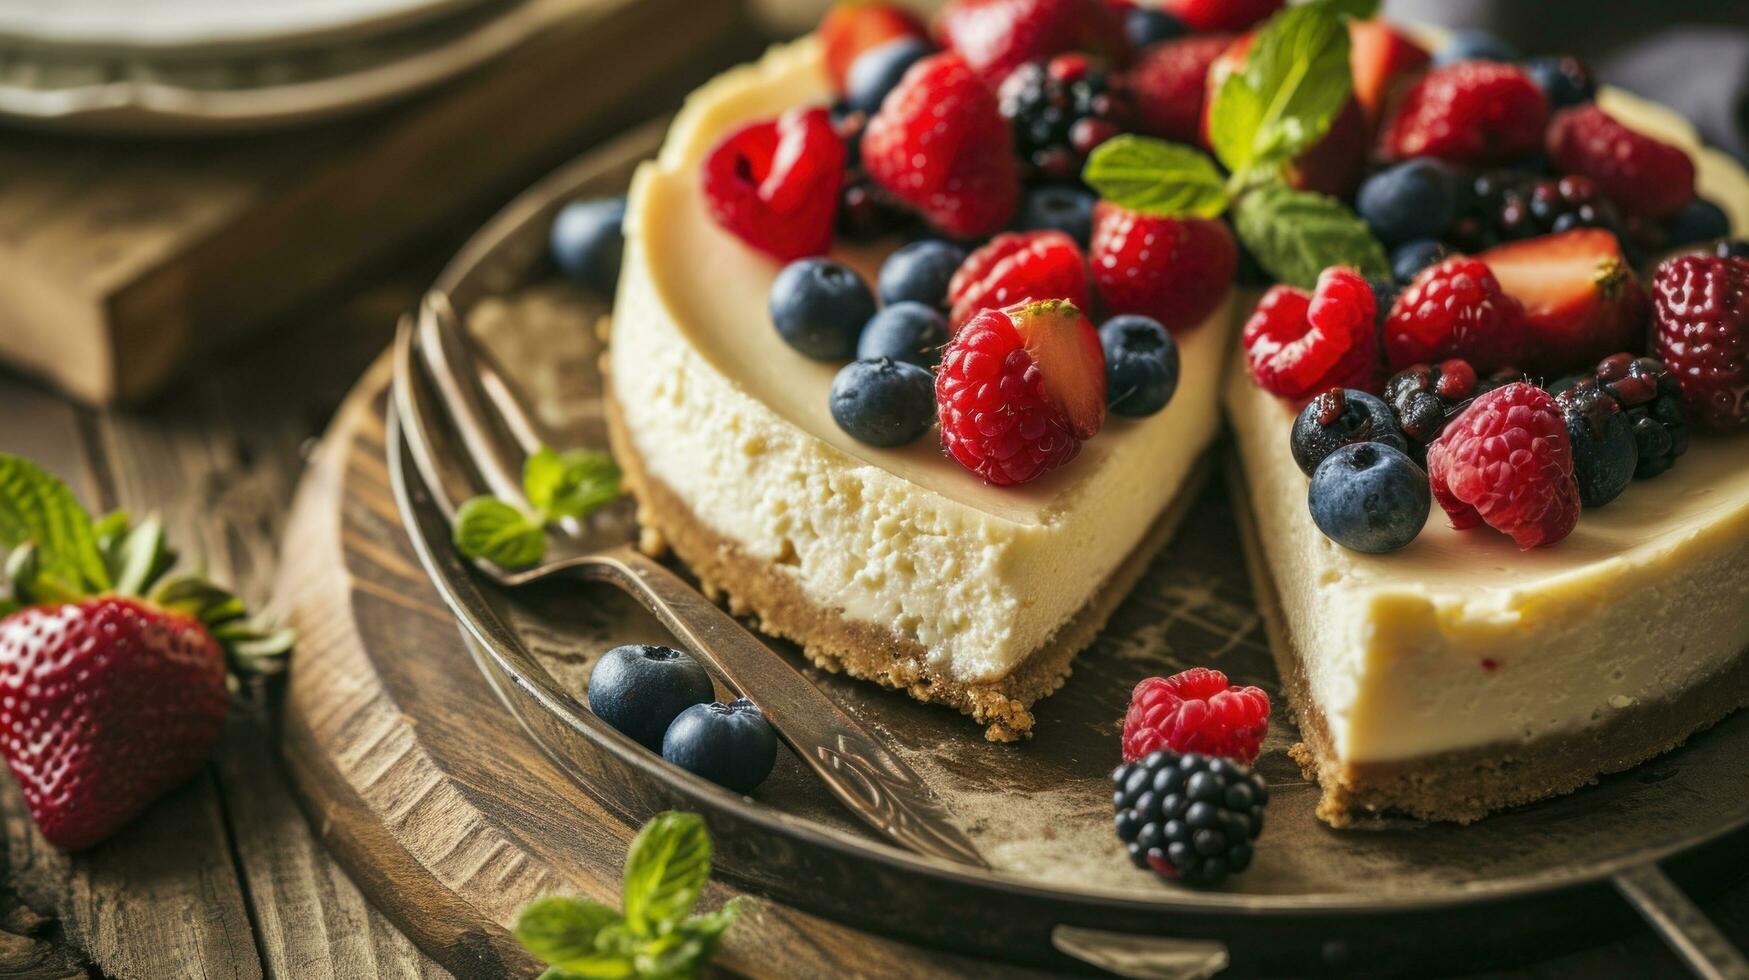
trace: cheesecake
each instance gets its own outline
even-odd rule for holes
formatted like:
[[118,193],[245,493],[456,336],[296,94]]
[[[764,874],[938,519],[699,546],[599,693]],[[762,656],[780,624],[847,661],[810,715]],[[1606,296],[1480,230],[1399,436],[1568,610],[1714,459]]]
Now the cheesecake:
[[[628,200],[625,255],[611,329],[608,395],[612,445],[638,509],[647,550],[671,550],[707,590],[771,635],[796,642],[812,662],[965,712],[996,742],[1029,735],[1033,704],[1059,687],[1153,548],[1160,546],[1177,502],[1194,489],[1200,461],[1221,428],[1218,390],[1231,343],[1231,309],[1224,304],[1200,324],[1176,333],[1182,380],[1165,410],[1138,420],[1112,417],[1071,463],[1020,486],[992,486],[944,453],[934,433],[900,448],[878,448],[854,439],[834,422],[827,400],[838,366],[799,355],[774,330],[767,297],[782,266],[714,222],[699,177],[702,161],[726,134],[747,123],[831,100],[821,44],[811,36],[773,49],[762,60],[730,71],[694,93],[676,118],[658,157],[637,171]],[[888,248],[834,246],[833,257],[872,278]]]

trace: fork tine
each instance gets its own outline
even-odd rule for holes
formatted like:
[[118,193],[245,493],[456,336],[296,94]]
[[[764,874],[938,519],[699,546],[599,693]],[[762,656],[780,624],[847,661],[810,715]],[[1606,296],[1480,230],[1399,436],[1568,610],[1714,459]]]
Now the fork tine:
[[427,491],[446,519],[452,522],[460,503],[479,493],[478,487],[454,465],[445,462],[457,459],[453,442],[434,421],[429,383],[420,369],[414,349],[415,330],[409,317],[404,317],[397,331],[394,348],[392,392],[395,412],[401,423],[401,432]]
[[528,453],[489,399],[481,382],[478,366],[453,307],[445,295],[434,290],[423,299],[417,318],[415,348],[438,395],[437,400],[449,417],[467,457],[492,494],[526,510],[529,506],[523,492],[521,474]]

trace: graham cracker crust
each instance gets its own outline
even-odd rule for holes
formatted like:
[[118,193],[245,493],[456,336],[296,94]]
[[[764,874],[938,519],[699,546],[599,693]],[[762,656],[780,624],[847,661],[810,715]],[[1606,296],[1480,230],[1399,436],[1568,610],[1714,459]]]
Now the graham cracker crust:
[[655,556],[669,549],[691,570],[707,597],[726,601],[731,614],[752,618],[761,632],[796,642],[815,665],[904,691],[917,700],[953,707],[985,727],[985,738],[996,743],[1031,737],[1035,719],[1030,706],[1060,688],[1071,672],[1073,658],[1093,641],[1155,555],[1170,538],[1209,473],[1208,455],[1199,460],[1169,505],[1087,605],[1005,677],[989,682],[965,683],[931,669],[924,646],[881,625],[843,616],[840,610],[815,604],[788,575],[773,572],[768,563],[745,554],[738,545],[704,524],[671,489],[647,473],[626,432],[619,406],[610,389],[605,396],[610,447],[624,474],[624,485],[637,502],[637,519],[644,532],[639,548]]

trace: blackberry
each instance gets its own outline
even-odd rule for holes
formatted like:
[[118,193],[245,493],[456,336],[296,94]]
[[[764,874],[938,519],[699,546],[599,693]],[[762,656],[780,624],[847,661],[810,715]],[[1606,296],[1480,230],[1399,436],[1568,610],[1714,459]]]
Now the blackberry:
[[[1536,176],[1517,171],[1495,170],[1476,175],[1447,238],[1462,251],[1479,251],[1502,242],[1523,239],[1585,227],[1604,228],[1627,242],[1629,229],[1616,206],[1603,194],[1594,180],[1577,174],[1560,177]],[[1652,229],[1641,229],[1642,237],[1650,235]]]
[[1091,64],[1085,55],[1065,54],[1046,61],[1026,63],[1017,68],[1002,82],[999,93],[1000,112],[1009,120],[1023,175],[1030,181],[1078,182],[1084,162],[1093,149],[1106,140],[1130,129],[1134,106],[1118,78]]
[[1136,868],[1151,868],[1159,875],[1189,884],[1213,884],[1250,866],[1254,842],[1261,832],[1268,791],[1264,779],[1240,762],[1192,753],[1157,751],[1134,763],[1123,764],[1112,773],[1115,828]]
[[1618,402],[1593,380],[1573,383],[1558,393],[1557,398],[1565,416],[1571,443],[1575,477],[1583,506],[1589,508],[1603,506],[1619,495],[1631,481],[1637,464],[1637,447],[1631,421]]
[[840,191],[840,199],[835,221],[836,233],[852,241],[865,242],[910,230],[915,224],[914,216],[890,197],[888,193],[867,176],[861,165],[860,143],[867,120],[867,114],[839,102],[830,109],[834,126],[846,145],[846,168]]
[[1409,455],[1418,461],[1424,460],[1426,448],[1442,431],[1448,420],[1456,416],[1479,393],[1480,381],[1473,367],[1465,360],[1453,358],[1435,365],[1415,364],[1393,375],[1384,386],[1384,399],[1395,415],[1398,428],[1407,442]]
[[1577,385],[1594,384],[1614,398],[1628,416],[1638,454],[1634,477],[1641,479],[1654,477],[1669,469],[1688,447],[1688,435],[1679,382],[1660,359],[1623,352],[1609,356],[1599,363],[1594,374],[1581,378]]

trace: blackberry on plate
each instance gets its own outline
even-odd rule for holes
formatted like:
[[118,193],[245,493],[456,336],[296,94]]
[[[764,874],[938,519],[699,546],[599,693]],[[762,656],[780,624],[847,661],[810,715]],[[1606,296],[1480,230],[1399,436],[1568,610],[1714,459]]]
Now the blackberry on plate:
[[1324,459],[1343,446],[1363,442],[1381,442],[1406,452],[1407,444],[1389,407],[1376,396],[1354,389],[1334,388],[1310,400],[1297,416],[1291,431],[1290,446],[1294,461],[1309,477]]
[[1092,64],[1084,54],[1064,54],[1043,62],[1030,62],[1015,69],[999,86],[1000,113],[1011,122],[1015,152],[1020,159],[1023,176],[1031,180],[1069,182],[1078,180],[1087,156],[1102,142],[1131,128],[1134,106],[1117,77]]
[[1603,506],[1618,496],[1632,480],[1639,459],[1631,421],[1618,402],[1593,381],[1575,383],[1558,393],[1557,398],[1565,416],[1571,443],[1575,478],[1583,506],[1589,508]]
[[1656,358],[1623,352],[1611,356],[1600,362],[1594,374],[1581,379],[1580,384],[1594,383],[1618,402],[1630,420],[1638,456],[1634,476],[1641,479],[1654,477],[1669,469],[1688,447],[1688,435],[1679,382],[1662,361]]
[[1158,875],[1188,884],[1213,884],[1250,866],[1254,842],[1262,830],[1269,789],[1262,777],[1241,763],[1192,753],[1159,751],[1117,768],[1112,774],[1116,831],[1137,868],[1152,868]]
[[1490,170],[1477,175],[1471,181],[1469,193],[1445,239],[1464,251],[1479,251],[1505,241],[1518,240],[1585,227],[1597,227],[1610,231],[1625,242],[1632,236],[1619,211],[1591,178],[1575,175],[1558,177],[1536,176],[1509,170]]
[[1440,434],[1448,420],[1460,413],[1466,404],[1479,393],[1479,380],[1474,368],[1465,360],[1454,358],[1433,365],[1416,363],[1393,375],[1385,384],[1384,399],[1395,414],[1397,425],[1409,445],[1411,458],[1424,459],[1426,447]]

